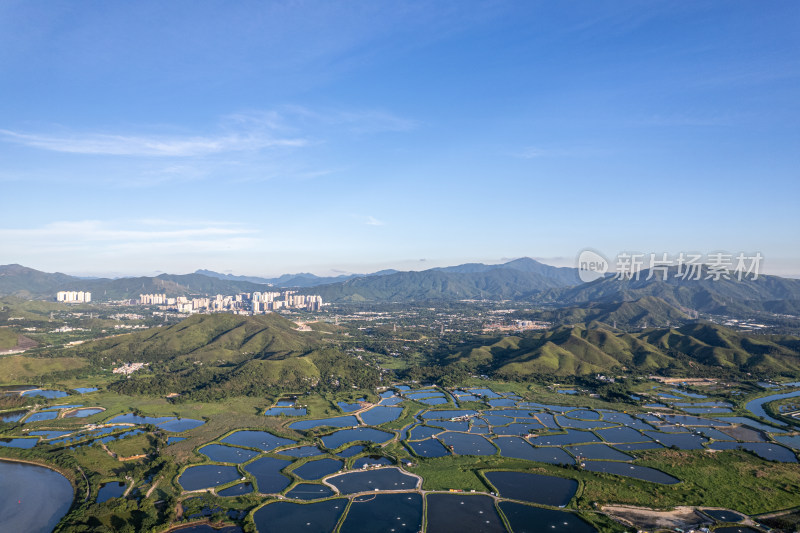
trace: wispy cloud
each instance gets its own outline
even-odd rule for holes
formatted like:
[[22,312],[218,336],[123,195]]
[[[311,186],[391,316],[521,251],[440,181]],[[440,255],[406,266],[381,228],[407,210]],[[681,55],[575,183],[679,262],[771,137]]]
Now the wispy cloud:
[[369,226],[384,226],[385,223],[373,216],[369,215],[351,214],[351,218],[361,224]]
[[315,110],[301,106],[284,106],[276,110],[258,110],[234,113],[221,117],[215,131],[210,133],[172,134],[155,133],[83,132],[60,129],[56,131],[36,132],[0,128],[0,141],[55,152],[88,155],[123,156],[158,158],[189,158],[236,152],[255,152],[272,148],[298,148],[316,144],[314,138],[325,135],[325,129],[334,126],[340,131],[344,130],[358,134],[388,131],[407,131],[416,127],[418,122],[381,110]]
[[653,115],[641,117],[633,120],[631,124],[635,126],[676,127],[698,127],[725,126],[733,124],[736,118],[729,116],[695,115],[687,114],[655,114]]
[[4,251],[11,255],[26,253],[33,248],[39,253],[76,252],[85,251],[110,253],[144,253],[151,254],[157,251],[167,251],[173,254],[183,250],[192,252],[238,250],[254,245],[260,241],[254,230],[236,224],[205,222],[198,223],[147,220],[133,221],[107,222],[92,220],[77,221],[59,221],[36,227],[24,228],[0,228],[0,239],[4,244]]
[[529,146],[513,154],[516,157],[524,159],[550,158],[569,157],[588,157],[604,155],[607,152],[598,148],[574,146],[576,147],[553,147]]
[[302,106],[293,105],[283,107],[282,112],[287,116],[293,115],[306,121],[333,126],[343,127],[354,133],[372,133],[390,131],[400,132],[412,130],[419,126],[419,121],[400,116],[384,110],[374,109],[351,110],[339,109],[312,109]]
[[225,133],[209,136],[153,136],[87,133],[53,134],[26,133],[0,129],[0,136],[5,141],[50,151],[75,154],[125,156],[162,157],[191,157],[238,151],[251,151],[274,147],[301,147],[309,143],[304,138],[277,138],[262,131],[247,131],[236,133]]

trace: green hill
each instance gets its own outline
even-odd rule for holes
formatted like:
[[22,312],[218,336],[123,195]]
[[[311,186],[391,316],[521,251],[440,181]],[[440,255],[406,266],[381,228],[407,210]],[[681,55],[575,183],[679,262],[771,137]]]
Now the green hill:
[[175,325],[128,334],[84,344],[63,351],[58,355],[88,358],[95,368],[106,368],[126,362],[149,362],[149,368],[111,385],[112,389],[125,393],[163,395],[175,393],[184,398],[211,400],[231,395],[262,395],[283,390],[344,389],[376,386],[379,380],[378,370],[339,350],[332,343],[331,336],[315,331],[300,332],[294,323],[276,314],[245,316],[225,314],[194,315]]
[[[351,279],[344,282],[325,285],[307,289],[307,293],[320,294],[325,301],[340,302],[407,302],[429,300],[486,299],[490,300],[527,298],[540,291],[568,286],[580,282],[574,269],[561,269],[540,264],[530,259],[524,262],[520,260],[503,265],[465,265],[443,269],[434,269],[418,272],[401,272],[379,276],[371,276]],[[536,269],[530,264],[535,263],[542,268]]]
[[154,277],[138,277],[111,279],[102,278],[90,279],[83,279],[59,273],[46,273],[19,265],[0,265],[0,296],[15,296],[27,299],[54,299],[57,292],[62,290],[91,291],[93,301],[102,301],[137,298],[139,294],[164,293],[170,296],[228,294],[263,291],[267,285],[245,281],[222,279],[199,274],[176,275],[164,274]]
[[65,287],[79,281],[79,278],[60,273],[47,273],[15,264],[9,265],[0,265],[0,296],[6,296],[11,295],[23,298],[38,297],[46,295],[51,298],[55,298],[56,291],[65,290]]
[[129,361],[159,363],[186,360],[208,363],[237,363],[250,359],[276,359],[310,352],[320,341],[320,336],[313,332],[298,332],[296,324],[276,314],[245,316],[219,313],[194,315],[172,326],[155,328],[80,345],[72,350],[77,354],[105,360],[124,362]]
[[800,376],[800,338],[784,336],[759,336],[746,334],[709,323],[694,323],[677,328],[651,329],[633,334],[616,331],[601,327],[563,326],[543,332],[520,336],[504,337],[489,344],[469,347],[446,357],[442,363],[493,372],[498,378],[521,379],[537,375],[553,375],[564,376],[626,370],[646,373],[661,372],[683,375],[694,373],[750,373],[758,375]]
[[559,324],[575,324],[584,323],[606,327],[625,329],[648,327],[665,327],[683,324],[692,320],[687,311],[678,308],[657,297],[651,296],[645,296],[636,300],[619,302],[604,302],[590,303],[583,306],[569,307],[538,313],[535,318]]
[[638,300],[645,297],[656,297],[677,308],[717,314],[746,316],[755,311],[762,311],[792,314],[800,314],[800,280],[764,275],[754,280],[745,278],[740,281],[734,275],[727,279],[708,279],[708,270],[703,270],[699,280],[677,278],[677,269],[671,269],[665,280],[659,273],[648,280],[649,271],[642,272],[639,279],[619,280],[612,277],[601,278],[592,282],[573,287],[548,291],[540,295],[540,300],[563,304],[605,303]]
[[[324,301],[361,302],[405,302],[428,300],[525,298],[536,292],[573,285],[580,282],[575,269],[552,267],[527,258],[498,265],[469,264],[417,272],[398,272],[388,271],[356,277],[344,276],[345,281],[335,282],[336,278],[311,278],[305,275],[280,277],[273,280],[281,286],[296,284],[306,288],[302,292],[322,295]],[[252,282],[259,279],[220,275],[209,271],[184,275],[163,274],[156,277],[137,277],[113,279],[83,279],[58,273],[51,274],[16,265],[0,266],[0,295],[14,295],[24,298],[37,298],[52,299],[58,290],[75,290],[90,291],[94,301],[103,301],[136,298],[139,294],[164,293],[170,296],[227,294],[262,291],[270,285]]]
[[82,281],[82,285],[92,292],[94,300],[102,301],[118,299],[137,298],[139,294],[164,293],[170,296],[195,295],[236,294],[242,292],[258,292],[263,291],[269,286],[250,282],[225,280],[199,274],[174,275],[168,274],[162,274],[156,277],[123,278],[111,280],[105,279],[91,280],[87,283]]

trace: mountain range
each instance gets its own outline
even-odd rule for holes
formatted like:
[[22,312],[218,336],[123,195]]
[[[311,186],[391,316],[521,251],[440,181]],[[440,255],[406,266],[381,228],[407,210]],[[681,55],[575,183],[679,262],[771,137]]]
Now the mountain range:
[[477,263],[419,271],[399,272],[384,275],[354,278],[343,282],[320,286],[304,291],[319,294],[327,301],[364,302],[408,302],[424,300],[442,300],[485,299],[489,300],[529,298],[540,291],[568,287],[581,283],[576,269],[552,267],[528,258],[523,258],[497,265],[488,265]]
[[538,290],[565,287],[580,282],[575,269],[552,267],[524,257],[501,265],[487,265],[476,263],[433,269],[421,272],[400,272],[393,270],[384,270],[369,274],[355,274],[332,277],[321,277],[306,273],[284,275],[277,278],[265,278],[224,274],[206,270],[184,275],[163,274],[153,277],[148,276],[110,279],[106,278],[81,278],[60,273],[46,273],[19,265],[0,265],[0,296],[11,295],[27,298],[52,298],[58,290],[83,290],[92,292],[94,300],[101,301],[136,297],[142,293],[164,293],[170,296],[229,294],[263,291],[268,287],[304,289],[308,293],[322,294],[325,300],[362,301],[390,301],[394,299],[409,301],[418,299],[481,298],[492,299],[523,296]]
[[[276,278],[257,278],[203,271],[182,275],[163,274],[153,277],[83,279],[60,273],[46,273],[18,265],[0,266],[0,296],[11,295],[29,299],[52,299],[59,290],[90,290],[95,301],[135,298],[142,293],[165,293],[169,296],[229,294],[263,291],[270,287],[292,287],[305,294],[320,294],[325,302],[378,303],[392,302],[407,303],[432,300],[515,300],[543,306],[580,308],[589,321],[596,320],[609,324],[620,318],[614,316],[602,317],[603,313],[611,312],[628,317],[628,322],[637,320],[634,303],[614,311],[613,305],[634,302],[649,309],[641,310],[638,320],[644,324],[665,325],[673,320],[680,321],[684,315],[694,315],[698,312],[734,316],[749,316],[761,312],[794,315],[800,314],[800,280],[763,275],[755,279],[707,279],[705,271],[698,280],[680,279],[671,270],[666,278],[643,271],[639,279],[619,280],[609,276],[582,284],[575,269],[549,266],[529,258],[522,258],[496,265],[474,263],[416,271],[382,271],[371,274],[325,277],[303,274],[286,275]],[[648,321],[648,314],[656,320]]]
[[170,296],[226,294],[231,294],[264,290],[264,285],[243,281],[228,281],[198,274],[177,275],[163,274],[153,277],[145,276],[113,279],[103,278],[86,279],[59,273],[47,273],[15,264],[0,266],[0,296],[9,295],[27,299],[54,299],[57,291],[90,291],[94,301],[105,301],[119,299],[134,298],[143,293],[165,293]]
[[580,375],[624,369],[646,373],[663,372],[681,375],[699,375],[711,373],[751,373],[763,376],[781,374],[792,376],[800,372],[800,337],[769,335],[753,335],[706,322],[695,322],[676,328],[647,329],[636,333],[625,333],[600,327],[588,328],[582,325],[562,326],[538,333],[503,337],[487,344],[474,345],[448,355],[442,363],[462,365],[488,372],[507,379],[522,379],[535,375]]
[[539,296],[541,302],[550,301],[563,305],[582,305],[587,303],[633,301],[648,296],[656,297],[679,309],[692,310],[715,314],[739,315],[759,311],[788,314],[800,314],[800,280],[760,274],[756,279],[744,278],[740,280],[732,275],[718,279],[709,278],[707,270],[700,271],[700,279],[684,279],[677,275],[677,269],[670,269],[665,277],[659,272],[650,277],[650,271],[644,269],[638,279],[619,280],[612,277],[600,278],[591,282],[548,292]]
[[224,274],[209,270],[201,269],[194,272],[198,274],[228,281],[244,281],[261,284],[265,284],[279,288],[302,288],[313,287],[321,285],[346,281],[358,277],[389,274],[397,272],[396,270],[385,270],[369,274],[344,274],[336,276],[319,276],[309,273],[285,274],[275,278],[269,278],[250,276],[240,276],[229,274]]

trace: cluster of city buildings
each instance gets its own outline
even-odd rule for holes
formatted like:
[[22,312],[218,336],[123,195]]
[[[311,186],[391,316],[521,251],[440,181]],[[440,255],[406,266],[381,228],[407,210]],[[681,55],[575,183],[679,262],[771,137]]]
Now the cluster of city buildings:
[[166,310],[174,310],[181,313],[212,312],[232,312],[242,314],[262,314],[282,309],[293,309],[311,311],[319,311],[323,305],[321,295],[300,295],[293,291],[288,290],[281,292],[264,292],[242,293],[234,295],[217,295],[213,297],[189,298],[184,296],[176,297],[169,297],[165,294],[140,294],[138,303],[142,305],[153,305],[161,307]]
[[499,331],[504,332],[519,332],[531,330],[542,330],[547,329],[553,325],[549,323],[541,321],[523,320],[514,320],[510,322],[496,322],[484,324],[482,329],[485,332]]
[[77,291],[59,291],[56,295],[56,299],[58,302],[73,303],[86,303],[91,302],[91,292]]
[[133,363],[128,363],[124,364],[120,367],[112,369],[112,373],[116,374],[120,374],[129,375],[149,365],[149,363],[144,363],[137,362]]

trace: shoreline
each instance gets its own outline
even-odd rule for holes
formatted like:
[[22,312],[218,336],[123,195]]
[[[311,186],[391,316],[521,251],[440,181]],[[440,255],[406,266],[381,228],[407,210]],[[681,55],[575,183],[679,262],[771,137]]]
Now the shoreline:
[[69,507],[64,514],[57,523],[61,523],[79,503],[78,498],[77,486],[73,479],[58,468],[52,465],[39,463],[28,459],[18,459],[14,458],[0,457],[0,462],[19,463],[45,468],[57,473],[66,479],[72,488],[73,493],[73,497]]
[[61,475],[68,480],[73,489],[73,504],[77,496],[77,486],[71,477],[57,467],[49,464],[40,463],[27,459],[21,459],[4,457],[0,456],[0,461],[27,464],[37,466],[49,469]]

